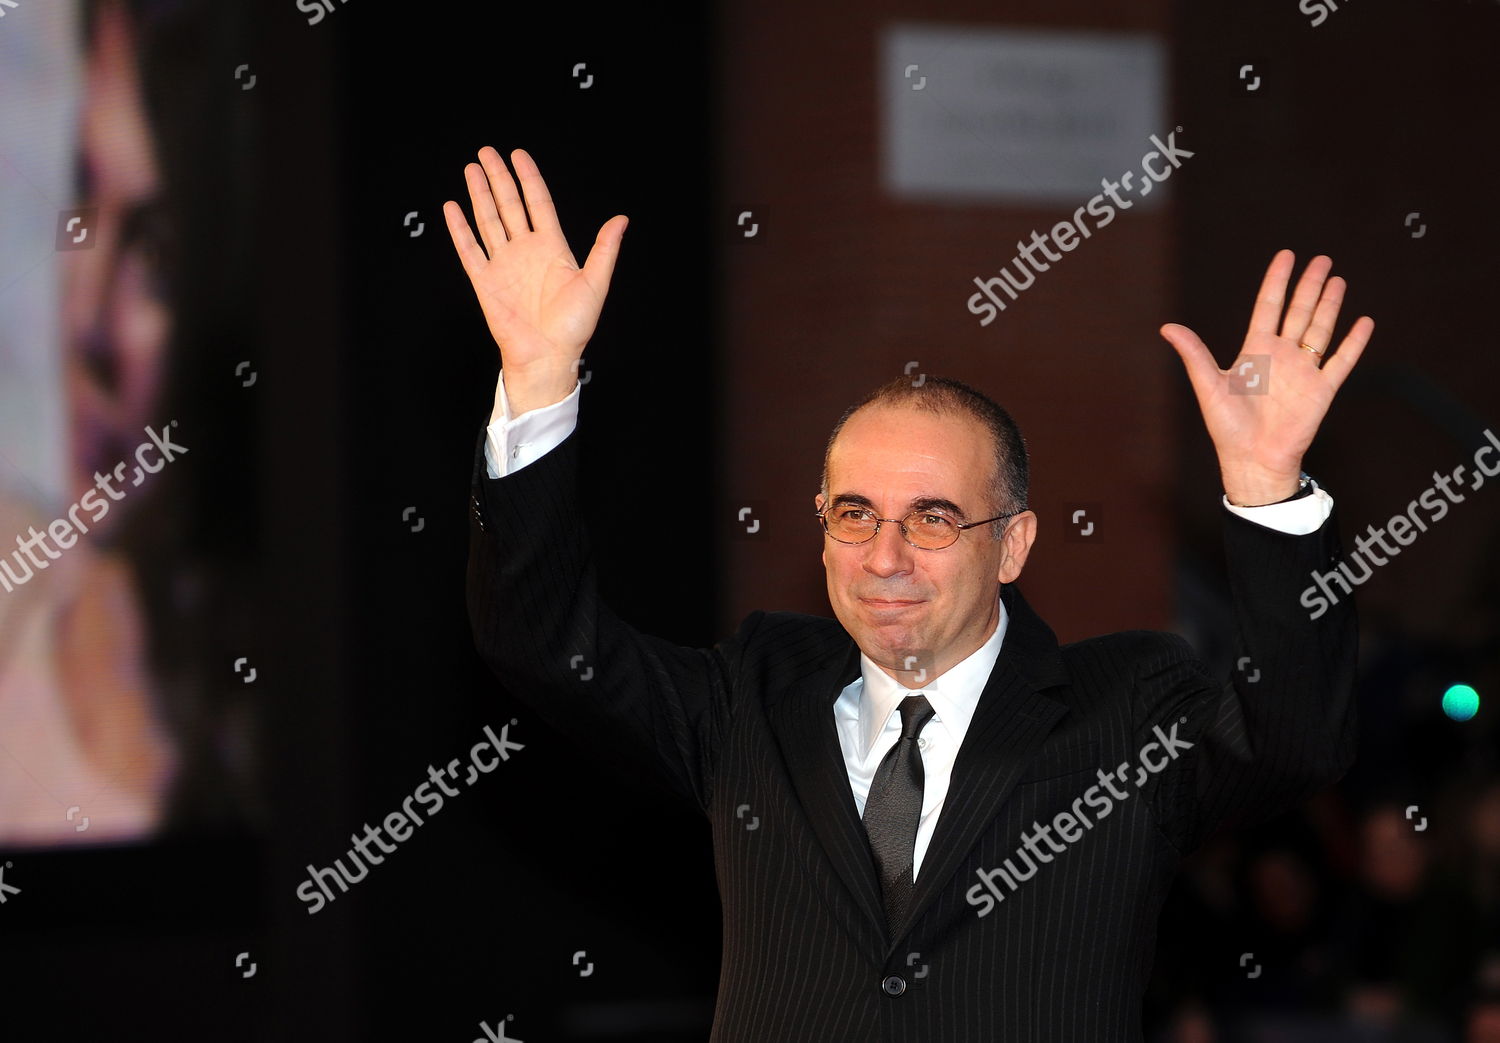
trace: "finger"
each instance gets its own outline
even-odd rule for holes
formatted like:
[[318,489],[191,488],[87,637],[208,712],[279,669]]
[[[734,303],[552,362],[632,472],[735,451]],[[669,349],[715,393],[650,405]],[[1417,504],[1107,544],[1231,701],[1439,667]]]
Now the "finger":
[[583,270],[591,285],[602,295],[608,288],[619,252],[628,218],[618,214],[603,225],[585,261]]
[[1339,389],[1360,358],[1373,333],[1375,322],[1368,316],[1361,316],[1355,323],[1336,351],[1322,366],[1322,371],[1330,375],[1334,392]]
[[1215,391],[1224,374],[1217,366],[1205,343],[1190,329],[1177,323],[1167,323],[1158,330],[1177,352],[1184,364],[1191,384],[1200,401],[1206,401]]
[[[1324,255],[1317,255],[1309,262],[1295,290],[1281,329],[1281,336],[1301,343],[1304,333],[1311,322],[1328,274],[1332,266],[1331,258]],[[1312,346],[1320,349],[1327,345],[1313,342]]]
[[462,209],[457,202],[450,200],[443,204],[443,214],[457,253],[466,273],[472,278],[475,273],[483,267],[487,260],[485,253],[479,246],[465,217]]
[[479,151],[479,157],[489,181],[507,237],[513,238],[530,230],[524,207],[513,178],[496,149],[487,146]]
[[1267,269],[1253,309],[1249,328],[1251,333],[1262,333],[1275,336],[1280,321],[1287,283],[1296,258],[1291,250],[1283,249],[1274,256]]
[[508,241],[491,192],[489,180],[483,168],[476,163],[468,163],[464,171],[475,219],[488,256],[493,257],[495,252]]
[[1306,329],[1297,335],[1298,341],[1323,351],[1331,343],[1347,285],[1346,281],[1340,277],[1332,277],[1323,288],[1321,297]]
[[535,162],[523,148],[512,151],[512,162],[521,181],[525,206],[530,218],[533,229],[539,232],[562,232],[550,194]]

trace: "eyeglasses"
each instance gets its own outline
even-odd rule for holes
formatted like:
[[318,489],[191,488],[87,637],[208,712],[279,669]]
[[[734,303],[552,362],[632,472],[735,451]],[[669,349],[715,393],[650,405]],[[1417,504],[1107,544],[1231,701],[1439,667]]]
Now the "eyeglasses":
[[940,510],[931,509],[914,511],[901,520],[876,518],[867,509],[848,504],[831,505],[816,513],[826,534],[838,542],[857,545],[868,542],[878,534],[882,523],[891,522],[899,525],[904,539],[909,544],[920,549],[933,550],[946,548],[956,542],[963,530],[1012,517],[1023,512],[1026,508],[984,520],[967,523],[957,522]]

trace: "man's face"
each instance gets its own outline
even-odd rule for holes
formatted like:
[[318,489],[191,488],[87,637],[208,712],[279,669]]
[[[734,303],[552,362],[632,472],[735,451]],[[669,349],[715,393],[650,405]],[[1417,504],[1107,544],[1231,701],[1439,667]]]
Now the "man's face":
[[[886,522],[866,544],[848,545],[825,536],[823,553],[829,596],[835,615],[866,655],[907,687],[920,687],[971,654],[991,635],[998,620],[998,586],[1018,577],[1035,535],[1035,515],[1029,512],[962,532],[957,542],[939,551],[913,547],[903,539],[899,526]],[[962,415],[936,416],[908,407],[873,406],[862,409],[847,420],[833,448],[828,465],[829,498],[835,504],[848,495],[866,498],[879,518],[903,518],[917,501],[933,497],[953,502],[970,522],[994,516],[985,491],[995,466],[992,443],[984,426]],[[990,526],[1006,527],[1005,539],[993,540]],[[814,499],[819,511],[826,505],[821,494]],[[920,680],[912,675],[925,668]]]

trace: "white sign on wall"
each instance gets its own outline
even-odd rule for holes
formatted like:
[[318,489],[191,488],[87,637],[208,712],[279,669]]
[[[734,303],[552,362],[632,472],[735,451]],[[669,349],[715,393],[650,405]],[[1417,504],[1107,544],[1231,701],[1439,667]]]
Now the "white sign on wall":
[[[1170,132],[1165,111],[1165,49],[1159,37],[1145,34],[958,27],[894,22],[881,33],[878,74],[881,97],[881,181],[893,197],[917,200],[1076,203],[1100,191],[1100,181],[1140,167],[1142,155],[1151,150],[1150,135]],[[1166,185],[1137,202],[1149,210],[1166,196]]]

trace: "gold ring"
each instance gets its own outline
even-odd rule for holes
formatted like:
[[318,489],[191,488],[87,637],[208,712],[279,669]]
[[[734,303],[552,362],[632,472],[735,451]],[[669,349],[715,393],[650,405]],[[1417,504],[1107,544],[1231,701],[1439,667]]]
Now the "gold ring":
[[1324,352],[1309,345],[1304,342],[1299,344],[1299,347],[1312,353],[1317,356],[1321,357]]

